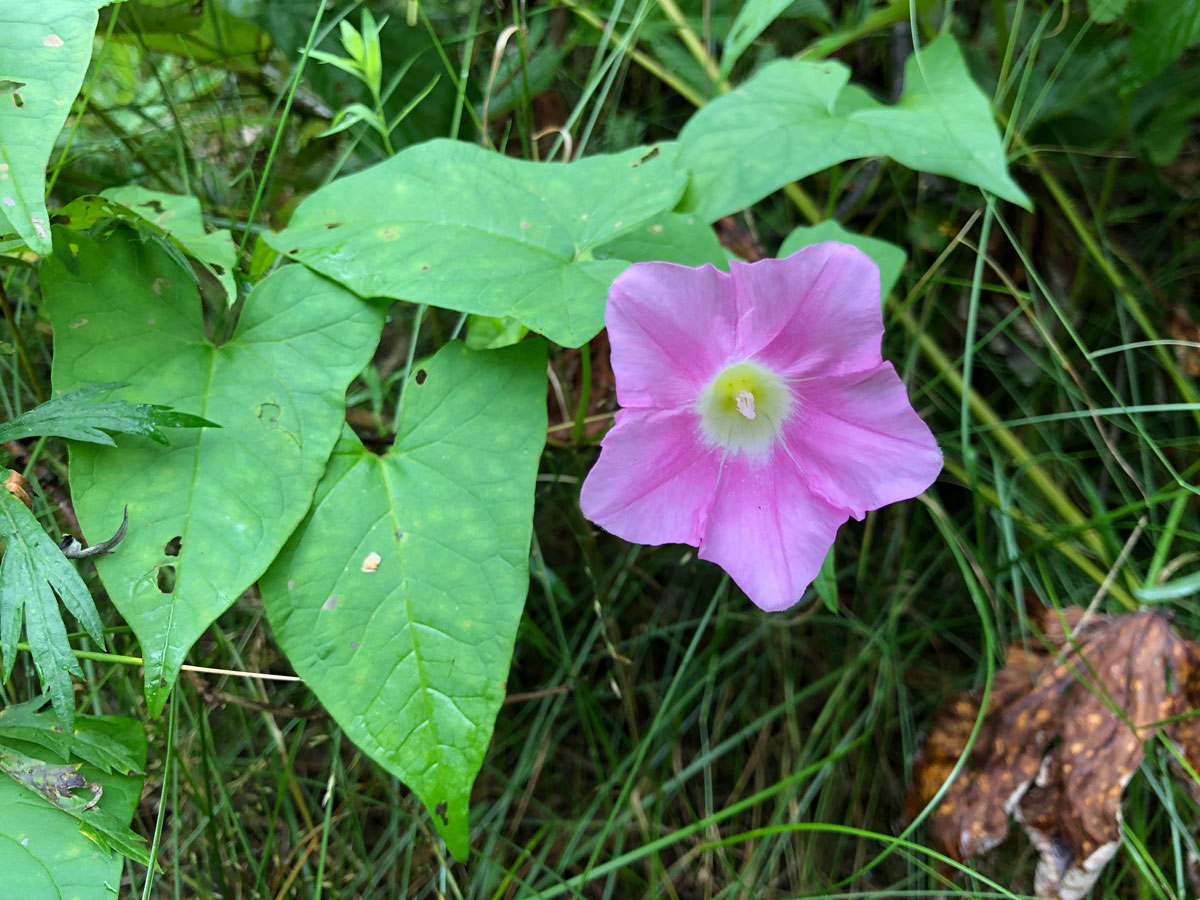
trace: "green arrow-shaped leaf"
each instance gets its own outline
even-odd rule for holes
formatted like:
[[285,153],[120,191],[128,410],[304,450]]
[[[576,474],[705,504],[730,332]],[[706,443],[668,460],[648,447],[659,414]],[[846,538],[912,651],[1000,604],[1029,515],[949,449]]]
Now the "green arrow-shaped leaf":
[[676,205],[687,177],[674,169],[674,145],[592,157],[568,164],[523,162],[462,142],[436,140],[410,148],[369,169],[338,180],[315,192],[298,207],[286,231],[266,237],[267,243],[366,297],[381,296],[423,302],[446,308],[497,317],[509,316],[565,346],[578,346],[601,330],[608,287],[629,261],[593,258],[592,250]]
[[848,84],[850,70],[838,61],[780,60],[767,65],[738,89],[713,101],[694,115],[681,131],[678,165],[693,175],[681,207],[710,222],[752,204],[789,183],[849,159],[882,155],[917,170],[944,175],[978,186],[1028,209],[1031,201],[1007,173],[1004,149],[987,98],[973,82],[955,40],[947,34],[931,42],[906,62],[903,95],[894,107],[878,103],[864,88]]
[[295,668],[350,737],[377,761],[406,782],[433,813],[435,822],[455,858],[467,857],[467,809],[471,785],[480,768],[501,702],[527,588],[535,477],[546,431],[545,344],[527,341],[500,350],[472,352],[456,342],[443,348],[406,388],[395,446],[383,458],[366,451],[348,428],[334,453],[310,513],[259,585],[274,634]]
[[56,138],[63,127],[88,65],[98,18],[97,9],[109,0],[41,0],[29,3],[5,3],[0,10],[0,85],[6,85],[0,95],[0,210],[27,244],[39,254],[49,254],[51,247],[49,219],[45,204],[45,172]]
[[56,229],[56,254],[42,265],[41,281],[55,335],[53,381],[58,390],[99,381],[128,381],[121,394],[129,399],[165,403],[223,426],[177,432],[168,448],[139,437],[120,437],[116,448],[76,444],[71,449],[70,480],[79,518],[87,533],[111,533],[128,505],[130,528],[119,552],[96,563],[109,595],[141,641],[151,713],[160,713],[186,651],[208,625],[262,573],[305,512],[342,424],[346,386],[370,358],[382,327],[383,311],[298,265],[281,268],[251,291],[231,340],[219,346],[207,339],[199,298],[190,274],[153,240],[142,244],[121,228],[101,241]]

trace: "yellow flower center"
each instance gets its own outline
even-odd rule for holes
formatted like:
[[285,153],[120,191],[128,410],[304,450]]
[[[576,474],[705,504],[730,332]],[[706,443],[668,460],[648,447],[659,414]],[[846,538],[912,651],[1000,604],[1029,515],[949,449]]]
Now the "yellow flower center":
[[753,456],[765,454],[772,447],[792,406],[792,397],[783,378],[761,365],[751,362],[742,362],[726,367],[705,387],[696,403],[705,440],[732,452],[743,452]]

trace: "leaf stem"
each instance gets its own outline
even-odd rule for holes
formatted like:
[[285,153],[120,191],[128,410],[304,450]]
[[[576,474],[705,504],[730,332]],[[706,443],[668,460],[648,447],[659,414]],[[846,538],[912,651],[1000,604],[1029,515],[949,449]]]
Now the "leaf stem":
[[591,376],[591,365],[590,342],[586,342],[580,348],[580,394],[572,431],[572,441],[576,446],[582,443],[586,414],[590,400]]

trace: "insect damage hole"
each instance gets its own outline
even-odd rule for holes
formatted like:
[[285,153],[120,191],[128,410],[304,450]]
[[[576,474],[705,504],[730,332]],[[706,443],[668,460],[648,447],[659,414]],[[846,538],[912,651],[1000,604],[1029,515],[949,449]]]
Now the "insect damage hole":
[[418,369],[414,375],[414,380],[417,385],[423,385],[427,378],[427,372],[423,369]]
[[171,557],[179,557],[182,544],[182,537],[178,535],[169,540],[164,546],[164,555]]
[[156,578],[156,584],[158,588],[162,593],[167,594],[173,593],[176,585],[176,567],[172,565],[159,566]]

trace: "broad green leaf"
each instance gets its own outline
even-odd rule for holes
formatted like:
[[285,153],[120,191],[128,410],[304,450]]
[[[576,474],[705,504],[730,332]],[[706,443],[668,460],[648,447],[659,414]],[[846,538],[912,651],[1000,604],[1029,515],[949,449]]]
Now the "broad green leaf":
[[98,18],[97,9],[109,0],[39,0],[35,2],[8,2],[0,5],[0,83],[8,82],[0,98],[0,211],[23,240],[40,255],[51,251],[49,217],[45,204],[45,173],[54,143],[65,122],[88,65]]
[[59,598],[84,627],[94,641],[103,647],[102,626],[92,598],[74,567],[22,502],[0,487],[0,537],[8,538],[0,569],[0,681],[6,681],[12,671],[23,623],[40,681],[51,698],[59,721],[68,734],[73,720],[75,703],[70,674],[84,677],[72,651],[58,605]]
[[[90,744],[107,743],[124,759],[134,763],[127,769],[107,773],[77,756],[69,758],[63,753],[48,755],[42,745],[16,740],[0,740],[0,759],[4,760],[0,777],[0,870],[3,874],[3,896],[27,900],[117,900],[123,863],[121,853],[145,865],[149,862],[147,849],[139,836],[128,828],[141,793],[147,746],[140,722],[129,718],[81,716],[76,725],[76,744],[85,736]],[[103,793],[95,807],[84,810],[80,801],[92,797],[92,790],[82,789],[72,800],[53,805],[40,791],[24,782],[30,779],[53,777],[52,773],[38,772],[21,760],[35,760],[52,766],[79,765],[78,774],[85,780],[102,787]]]
[[192,428],[216,425],[200,417],[176,412],[165,406],[146,404],[132,404],[122,400],[101,400],[103,396],[123,386],[119,383],[102,383],[81,388],[51,399],[0,426],[0,443],[35,436],[54,436],[89,442],[116,446],[108,432],[143,435],[161,444],[168,444],[167,438],[159,429],[165,427],[181,427]]
[[129,506],[129,533],[118,553],[98,560],[97,569],[113,602],[139,638],[145,663],[148,704],[153,715],[161,711],[187,650],[209,624],[259,577],[305,512],[342,424],[346,386],[371,357],[382,327],[383,311],[299,266],[286,266],[258,284],[248,297],[232,338],[217,346],[206,335],[199,297],[189,275],[157,242],[140,242],[120,228],[101,240],[56,230],[56,254],[41,266],[42,288],[55,336],[53,380],[57,390],[109,379],[130,383],[120,393],[133,401],[163,402],[221,425],[178,433],[166,448],[139,437],[119,437],[116,448],[77,444],[71,449],[70,480],[77,513],[86,531],[112,532],[123,506]]
[[902,248],[885,240],[857,234],[846,229],[834,220],[826,220],[814,226],[800,226],[793,230],[780,246],[777,256],[781,258],[788,256],[807,246],[826,241],[835,241],[848,244],[861,250],[873,259],[880,268],[881,300],[885,300],[894,287],[908,257]]
[[649,261],[665,261],[695,267],[710,263],[726,271],[731,254],[724,250],[710,225],[695,215],[672,213],[664,213],[595,251],[597,259],[616,258],[632,262]]
[[430,811],[454,858],[464,861],[468,852],[468,799],[504,695],[515,635],[526,597],[535,479],[547,428],[545,344],[527,341],[501,350],[472,352],[455,341],[438,352],[406,387],[395,445],[383,458],[370,453],[347,428],[317,492],[311,511],[259,585],[274,634],[294,667],[354,742],[412,789]]
[[229,229],[221,229],[208,233],[204,227],[199,200],[195,197],[170,194],[132,185],[106,189],[101,195],[132,210],[173,239],[187,252],[200,262],[224,287],[228,304],[232,304],[237,298],[234,274],[236,263],[236,250]]
[[521,162],[461,141],[437,140],[407,149],[382,163],[324,186],[299,205],[286,231],[265,237],[269,244],[365,297],[393,297],[494,317],[510,316],[562,345],[578,346],[602,329],[605,302],[611,281],[628,265],[626,260],[593,258],[593,251],[676,204],[686,177],[673,169],[676,147],[638,148],[621,154],[590,157],[570,164]]
[[767,65],[738,89],[711,102],[690,119],[680,134],[679,167],[692,175],[681,208],[709,222],[747,207],[789,183],[849,159],[883,155],[911,168],[952,177],[977,186],[1029,209],[1029,199],[1007,173],[1004,149],[986,96],[974,85],[954,38],[944,34],[906,62],[904,90],[896,106],[880,104],[858,85],[848,85],[850,70],[838,61],[780,60]]

